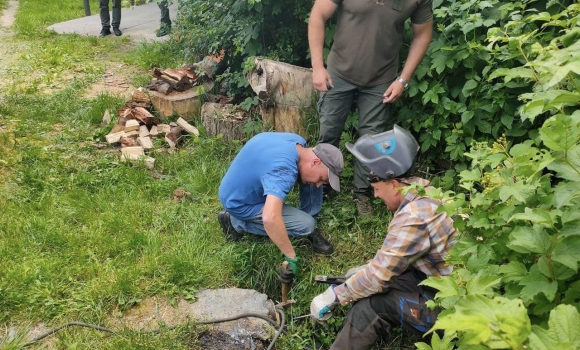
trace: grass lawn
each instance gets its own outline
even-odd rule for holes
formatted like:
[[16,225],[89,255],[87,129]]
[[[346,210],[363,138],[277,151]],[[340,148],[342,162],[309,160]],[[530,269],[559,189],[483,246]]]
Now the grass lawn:
[[[109,65],[123,63],[135,68],[131,78],[135,87],[149,81],[147,70],[154,66],[178,66],[184,61],[174,44],[134,44],[124,37],[109,40],[73,35],[58,35],[44,29],[51,24],[83,16],[84,8],[81,0],[20,0],[12,36],[4,34],[0,50],[4,69],[0,84],[0,327],[18,326],[22,329],[43,321],[51,328],[70,321],[79,321],[107,326],[109,316],[122,314],[145,298],[156,296],[176,300],[189,297],[202,288],[236,287],[257,289],[274,300],[280,300],[280,285],[275,271],[283,259],[277,248],[266,239],[246,237],[239,244],[226,242],[215,217],[221,207],[216,195],[220,180],[241,144],[227,144],[216,138],[201,137],[189,139],[176,153],[156,152],[155,170],[149,171],[142,166],[120,163],[119,154],[111,147],[100,149],[95,146],[111,128],[100,126],[103,111],[119,109],[125,101],[121,97],[104,93],[94,97],[82,97],[92,84],[101,77]],[[314,344],[314,340],[328,346],[341,325],[345,309],[338,310],[327,326],[315,324],[306,319],[292,321],[292,317],[308,314],[311,298],[322,292],[325,287],[313,284],[314,274],[338,274],[371,258],[384,239],[389,217],[380,204],[378,218],[357,221],[348,191],[324,206],[319,225],[335,246],[336,253],[331,257],[313,255],[308,244],[296,242],[298,255],[302,260],[300,277],[294,284],[290,297],[299,303],[287,311],[288,333],[277,342],[277,349],[300,349]],[[194,335],[204,328],[189,324],[157,334],[148,334],[125,330],[115,336],[83,328],[69,328],[30,348],[90,349],[200,349]],[[397,349],[413,344],[398,334],[376,348]],[[189,200],[177,204],[171,196],[178,186],[193,194]],[[17,341],[0,347],[17,349]],[[91,1],[92,13],[97,13],[97,1]],[[342,188],[352,187],[347,177]],[[7,0],[0,0],[0,8],[6,8]],[[291,200],[297,201],[297,193],[291,193]]]

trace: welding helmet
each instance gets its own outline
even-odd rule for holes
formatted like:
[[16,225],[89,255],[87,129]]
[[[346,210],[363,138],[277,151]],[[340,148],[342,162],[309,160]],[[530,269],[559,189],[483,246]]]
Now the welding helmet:
[[407,130],[395,125],[393,129],[382,133],[371,135],[368,134],[361,137],[353,144],[349,143],[345,144],[348,151],[376,176],[383,180],[394,178],[410,176],[414,170],[414,161],[419,149],[419,145],[415,139]]

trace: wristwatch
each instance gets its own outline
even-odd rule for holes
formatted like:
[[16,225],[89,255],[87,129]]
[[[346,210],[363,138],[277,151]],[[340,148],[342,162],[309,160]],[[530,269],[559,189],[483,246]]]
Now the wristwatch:
[[409,84],[407,81],[400,77],[397,77],[395,80],[402,84],[404,88],[405,91],[408,88]]

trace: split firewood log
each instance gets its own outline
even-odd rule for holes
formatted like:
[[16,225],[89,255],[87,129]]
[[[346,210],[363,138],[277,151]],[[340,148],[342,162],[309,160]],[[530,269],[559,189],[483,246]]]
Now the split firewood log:
[[127,133],[133,131],[138,131],[140,128],[140,124],[138,120],[128,120],[125,124],[125,126],[124,131]]
[[188,79],[186,75],[182,75],[180,78],[176,79],[177,77],[169,75],[163,71],[158,68],[153,68],[152,75],[157,78],[169,84],[175,90],[180,91],[184,91],[189,85],[189,88],[191,84],[189,84]]
[[150,125],[152,124],[154,120],[154,116],[148,111],[145,108],[141,107],[137,107],[133,108],[133,114],[135,118],[146,125]]
[[178,71],[184,74],[186,74],[189,79],[192,83],[193,84],[197,80],[198,76],[194,69],[187,68],[189,67],[187,66],[182,66],[182,67],[178,69]]
[[126,136],[122,136],[120,139],[121,145],[123,147],[130,147],[137,146],[135,139]]
[[173,148],[179,143],[181,135],[183,134],[184,130],[181,126],[172,127],[170,132],[166,134],[165,139],[170,146],[172,148]]
[[116,125],[115,124],[109,134],[114,134],[119,132],[123,132],[124,130],[125,124],[124,120],[123,123],[118,122]]
[[176,80],[179,81],[186,79],[188,79],[188,78],[187,74],[185,74],[177,70],[169,68],[168,68],[164,70],[163,73]]
[[145,149],[149,149],[153,148],[153,144],[151,138],[147,136],[145,137],[141,137],[137,138],[137,143],[143,147]]
[[176,124],[183,128],[186,131],[191,134],[194,134],[195,136],[199,136],[199,132],[198,129],[191,125],[186,121],[182,118],[180,117],[176,122]]
[[[147,93],[138,89],[134,91],[133,90],[132,96],[131,98],[132,102],[139,104],[144,104],[148,106],[152,103]],[[147,108],[149,107],[144,107]]]
[[124,131],[120,130],[122,131],[114,132],[112,132],[105,136],[107,143],[111,144],[118,143],[123,135],[124,135]]
[[149,90],[158,91],[166,95],[172,92],[173,88],[167,83],[163,81],[158,79],[154,79],[147,84],[146,88]]

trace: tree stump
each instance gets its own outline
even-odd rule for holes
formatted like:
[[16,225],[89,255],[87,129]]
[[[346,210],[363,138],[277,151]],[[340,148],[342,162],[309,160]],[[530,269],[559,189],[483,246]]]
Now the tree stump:
[[248,121],[249,117],[247,112],[236,108],[231,104],[223,104],[208,102],[203,104],[201,113],[202,123],[208,136],[214,137],[222,133],[224,141],[241,140],[245,140],[246,136],[243,130],[246,122]]
[[304,121],[307,112],[312,111],[315,104],[315,91],[312,84],[312,70],[280,62],[259,58],[255,58],[256,67],[249,74],[248,79],[251,87],[258,96],[260,103],[260,111],[262,119],[265,123],[273,126],[275,130],[298,133],[307,139],[308,135]]
[[213,87],[213,83],[208,83],[201,86],[195,86],[188,90],[182,92],[174,91],[166,95],[160,92],[152,90],[148,91],[153,107],[163,119],[173,115],[177,115],[183,118],[188,122],[198,115],[200,108],[200,95],[208,91]]

